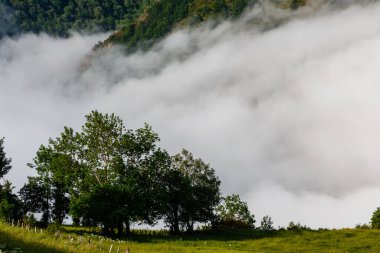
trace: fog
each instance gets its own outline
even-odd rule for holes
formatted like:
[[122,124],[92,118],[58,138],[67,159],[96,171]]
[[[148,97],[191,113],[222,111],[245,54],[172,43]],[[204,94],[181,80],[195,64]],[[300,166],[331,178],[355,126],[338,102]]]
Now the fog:
[[118,47],[89,55],[93,45],[108,35],[83,36],[75,33],[70,39],[57,39],[44,35],[24,35],[15,39],[6,38],[0,41],[0,136],[4,136],[7,155],[13,159],[13,169],[8,178],[19,188],[33,172],[26,164],[32,160],[40,144],[46,144],[49,137],[56,137],[66,125],[78,130],[84,122],[84,115],[95,109],[104,112],[113,112],[122,117],[128,128],[137,128],[148,122],[161,138],[161,145],[174,155],[184,147],[214,167],[222,182],[223,194],[239,193],[259,220],[268,213],[277,225],[286,226],[291,220],[314,227],[351,227],[358,223],[368,222],[374,209],[380,205],[380,100],[378,95],[380,91],[380,4],[352,5],[343,9],[330,4],[316,4],[292,14],[266,6],[250,10],[241,20],[217,25],[210,23],[196,29],[176,31],[149,51],[126,56]]

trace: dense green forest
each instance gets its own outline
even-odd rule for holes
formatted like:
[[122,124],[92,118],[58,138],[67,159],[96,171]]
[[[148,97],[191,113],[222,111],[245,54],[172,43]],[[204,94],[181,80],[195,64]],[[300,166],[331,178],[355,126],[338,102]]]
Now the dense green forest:
[[[61,1],[55,0],[29,0],[25,1],[17,0],[0,0],[0,11],[3,15],[3,21],[10,29],[4,33],[10,35],[26,32],[39,33],[44,32],[53,35],[64,37],[68,36],[70,31],[82,31],[90,33],[104,31],[112,31],[135,19],[140,13],[152,0],[118,0],[112,1],[90,0],[65,0]],[[8,17],[4,18],[6,12]]]
[[[5,35],[16,35],[25,32],[40,33],[44,32],[54,36],[67,37],[73,31],[88,33],[111,31],[115,31],[108,39],[97,44],[95,48],[107,47],[116,44],[124,45],[130,52],[139,49],[148,49],[158,40],[162,38],[177,27],[194,26],[204,21],[212,19],[216,21],[239,17],[248,6],[252,6],[258,2],[257,0],[164,0],[157,1],[149,0],[121,0],[111,1],[89,0],[67,0],[63,1],[51,0],[29,0],[25,1],[15,0],[0,0],[0,38]],[[295,9],[305,4],[306,0],[271,0],[281,8],[291,8]]]
[[235,18],[241,15],[245,8],[249,5],[255,4],[258,0],[212,0],[208,1],[200,0],[162,0],[154,2],[146,8],[142,14],[135,21],[128,23],[119,31],[110,36],[105,42],[99,44],[100,47],[115,44],[120,44],[125,45],[130,49],[140,48],[145,49],[149,48],[153,43],[167,34],[178,26],[193,26],[211,18],[215,20],[219,18],[223,19],[228,18]]

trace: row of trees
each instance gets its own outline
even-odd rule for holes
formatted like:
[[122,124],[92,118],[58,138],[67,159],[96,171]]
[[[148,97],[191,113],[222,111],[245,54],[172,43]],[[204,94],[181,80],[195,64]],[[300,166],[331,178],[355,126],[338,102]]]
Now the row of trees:
[[[220,192],[220,182],[213,168],[186,150],[174,156],[170,156],[166,151],[159,147],[159,136],[147,125],[136,130],[126,129],[122,120],[114,114],[104,114],[94,111],[86,116],[86,121],[80,132],[75,132],[72,128],[66,127],[59,137],[49,140],[49,144],[40,147],[33,161],[29,166],[36,171],[36,176],[28,178],[28,182],[19,190],[20,200],[12,192],[11,186],[4,185],[3,189],[12,195],[16,201],[12,202],[13,208],[9,209],[9,214],[1,215],[8,220],[20,218],[21,215],[41,213],[40,225],[45,226],[52,222],[61,224],[68,215],[75,224],[87,226],[102,226],[104,234],[112,234],[116,229],[119,235],[128,234],[132,223],[143,223],[153,225],[159,220],[164,220],[171,231],[177,233],[184,230],[191,232],[197,223],[206,223],[214,227],[227,226],[254,228],[254,216],[250,214],[247,204],[241,200],[237,194],[222,198]],[[1,177],[10,170],[10,159],[5,159],[5,153],[3,152],[4,161],[0,166],[2,172]],[[0,203],[0,210],[7,210],[6,204]]]
[[256,0],[213,0],[209,1],[197,0],[163,0],[159,1],[145,0],[120,0],[112,1],[90,0],[44,0],[46,1],[32,0],[23,1],[17,0],[0,0],[1,27],[7,27],[8,31],[2,31],[1,35],[13,35],[21,32],[46,33],[59,36],[68,36],[70,31],[85,31],[89,32],[110,31],[117,29],[121,27],[126,27],[123,31],[123,38],[128,37],[128,43],[135,46],[138,41],[141,42],[159,38],[168,33],[175,24],[183,20],[188,19],[193,22],[206,20],[210,16],[238,16],[250,2],[256,2]]
[[29,0],[25,1],[15,0],[0,0],[0,13],[10,14],[4,25],[8,27],[13,27],[7,33],[11,35],[18,32],[31,32],[36,33],[45,32],[53,35],[64,36],[68,36],[71,30],[94,32],[115,30],[117,26],[136,18],[144,7],[149,4],[152,0],[119,0],[113,1],[91,0],[47,0],[43,1],[37,0]]
[[136,20],[132,20],[125,22],[123,28],[113,34],[105,41],[98,44],[95,48],[106,46],[109,44],[121,44],[126,46],[129,51],[140,49],[148,49],[158,40],[164,37],[176,27],[187,25],[194,26],[204,21],[211,19],[217,20],[218,19],[235,18],[241,15],[247,6],[255,4],[258,0],[211,0],[207,1],[201,0],[163,0],[159,1],[152,1],[144,10],[143,14],[139,16]]

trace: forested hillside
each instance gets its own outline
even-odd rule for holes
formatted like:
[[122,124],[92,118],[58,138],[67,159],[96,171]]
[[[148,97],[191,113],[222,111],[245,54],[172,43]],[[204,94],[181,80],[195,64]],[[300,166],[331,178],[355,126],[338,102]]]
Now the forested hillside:
[[[63,37],[68,36],[70,31],[84,31],[89,33],[114,30],[135,19],[143,8],[151,2],[151,0],[117,0],[113,1],[91,0],[30,0],[25,1],[21,0],[0,0],[0,12],[2,14],[3,23],[10,28],[4,34],[12,35],[24,32],[40,33],[45,32],[49,34]],[[7,14],[8,18],[4,18]]]
[[149,48],[157,39],[161,38],[177,26],[191,26],[212,18],[216,19],[221,18],[238,17],[248,5],[256,4],[257,0],[211,0],[207,1],[201,0],[163,0],[156,1],[149,5],[137,19],[129,23],[119,31],[110,36],[105,42],[97,46],[108,46],[111,44],[122,44],[127,46],[128,48],[133,49],[137,46],[141,48]]
[[[61,37],[68,37],[72,31],[89,33],[111,31],[117,31],[105,41],[98,44],[96,48],[120,44],[125,46],[130,50],[149,48],[154,42],[161,38],[177,27],[193,26],[210,19],[219,20],[238,17],[242,14],[246,7],[256,4],[259,0],[162,0],[158,1],[148,0],[118,0],[112,1],[90,0],[65,0],[61,1],[55,0],[30,0],[26,1],[16,0],[0,0],[0,37],[7,35],[16,35],[26,32],[30,32],[38,34],[42,32]],[[297,8],[301,5],[306,4],[307,0],[270,0],[282,8]]]

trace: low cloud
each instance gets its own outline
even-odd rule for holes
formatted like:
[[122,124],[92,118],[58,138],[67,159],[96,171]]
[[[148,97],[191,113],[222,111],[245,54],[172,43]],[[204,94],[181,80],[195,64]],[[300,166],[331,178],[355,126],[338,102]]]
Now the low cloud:
[[107,35],[85,37],[77,35],[65,40],[51,38],[47,36],[26,35],[14,40],[5,38],[0,43],[0,134],[6,137],[6,149],[14,161],[14,169],[10,177],[19,187],[32,172],[25,164],[31,161],[40,144],[46,143],[48,138],[58,136],[65,124],[78,129],[84,122],[84,115],[93,109],[119,114],[130,128],[137,128],[148,122],[161,137],[163,146],[173,154],[185,147],[212,165],[221,179],[223,193],[240,193],[259,218],[268,213],[272,216],[277,225],[285,225],[292,219],[314,227],[327,226],[331,227],[352,226],[360,222],[367,222],[378,201],[380,168],[380,102],[378,98],[380,75],[378,70],[380,66],[380,4],[372,3],[360,6],[356,5],[341,9],[316,5],[302,10],[290,18],[284,10],[276,24],[268,22],[268,15],[275,15],[267,9],[254,9],[239,21],[224,23],[216,27],[206,25],[194,30],[182,30],[175,32],[149,51],[126,56],[121,53],[122,49],[116,48],[101,53],[102,57],[93,57],[90,68],[81,73],[79,69],[92,46]]

